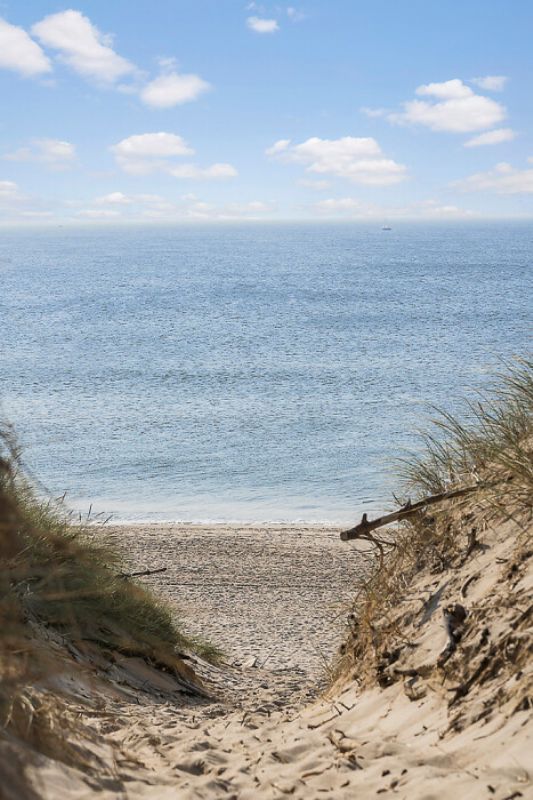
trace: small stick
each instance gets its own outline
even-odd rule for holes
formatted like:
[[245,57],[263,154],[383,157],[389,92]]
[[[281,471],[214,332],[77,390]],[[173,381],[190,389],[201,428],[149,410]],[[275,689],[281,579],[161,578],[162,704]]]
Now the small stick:
[[167,571],[167,567],[157,568],[159,569],[150,570],[146,570],[137,572],[127,573],[119,573],[118,577],[125,579],[150,575],[161,573]]

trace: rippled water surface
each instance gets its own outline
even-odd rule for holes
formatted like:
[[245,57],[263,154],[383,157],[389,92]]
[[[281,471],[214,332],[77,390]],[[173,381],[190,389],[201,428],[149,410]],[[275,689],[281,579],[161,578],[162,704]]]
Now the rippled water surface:
[[67,490],[72,507],[109,512],[119,519],[352,521],[362,511],[387,507],[394,481],[391,460],[413,443],[413,431],[427,420],[429,403],[451,408],[455,399],[485,386],[500,357],[525,352],[528,346],[533,230],[524,223],[470,225],[396,225],[391,232],[364,225],[256,225],[216,227],[58,230],[0,233],[1,394],[4,414],[16,425],[29,465],[53,494]]

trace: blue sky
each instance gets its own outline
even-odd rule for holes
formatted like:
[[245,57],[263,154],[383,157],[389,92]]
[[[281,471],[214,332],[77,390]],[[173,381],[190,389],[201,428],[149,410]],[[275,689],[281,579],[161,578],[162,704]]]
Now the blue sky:
[[533,216],[533,106],[531,102],[533,5],[529,0],[465,0],[461,3],[411,0],[305,0],[291,5],[227,0],[99,0],[69,4],[40,0],[0,1],[0,221],[4,224],[35,224],[214,221],[250,219],[311,220],[456,219]]

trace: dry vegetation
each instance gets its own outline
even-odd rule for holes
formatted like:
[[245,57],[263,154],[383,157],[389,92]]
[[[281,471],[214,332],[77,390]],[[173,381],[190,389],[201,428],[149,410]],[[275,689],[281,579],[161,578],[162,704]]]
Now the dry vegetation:
[[205,643],[191,639],[181,632],[170,609],[138,583],[123,576],[119,558],[108,545],[102,543],[86,528],[71,525],[68,517],[60,504],[40,502],[20,472],[16,450],[8,433],[4,432],[0,439],[4,444],[0,482],[0,499],[10,514],[3,513],[4,541],[9,548],[0,577],[9,589],[6,596],[11,608],[10,615],[52,626],[71,639],[90,641],[128,653],[140,655],[163,663],[174,658],[178,650],[192,650],[207,658],[216,657],[216,650]]
[[49,646],[50,641],[62,642],[82,653],[94,647],[112,662],[116,655],[137,656],[167,673],[193,677],[191,670],[182,663],[183,651],[194,652],[211,660],[217,657],[217,650],[206,643],[185,636],[178,627],[171,609],[138,583],[122,576],[119,560],[111,549],[97,540],[90,529],[71,525],[62,505],[39,501],[21,471],[19,459],[10,429],[2,429],[0,433],[0,750],[1,757],[0,782],[8,797],[32,796],[17,762],[17,741],[23,741],[37,752],[81,768],[90,761],[83,747],[73,747],[74,732],[80,724],[59,695],[34,689],[61,673],[63,666],[57,649]]
[[[473,687],[506,666],[508,674],[521,674],[531,655],[531,640],[526,634],[531,614],[531,594],[524,579],[531,550],[533,495],[533,363],[521,359],[509,367],[490,398],[468,406],[465,423],[446,413],[439,414],[430,433],[424,436],[424,453],[410,456],[401,463],[405,495],[397,504],[403,506],[408,497],[419,500],[426,496],[477,485],[473,493],[429,507],[374,538],[382,554],[367,579],[359,584],[349,618],[350,634],[341,649],[335,674],[343,680],[354,678],[363,685],[386,685],[409,677],[413,683],[431,674],[456,686],[450,695],[452,704]],[[466,578],[470,561],[491,549],[493,562],[502,539],[509,535],[510,549],[501,551],[500,587],[499,605],[490,616],[490,603],[468,609],[465,599],[471,587],[480,580],[479,569]],[[419,627],[444,600],[455,602],[442,610],[449,637],[448,646],[432,663],[414,666]],[[492,622],[502,630],[499,638],[490,633]],[[462,658],[454,657],[456,646],[462,638]],[[524,683],[522,702],[529,703]],[[432,596],[431,585],[440,589]],[[498,563],[489,565],[498,573]]]

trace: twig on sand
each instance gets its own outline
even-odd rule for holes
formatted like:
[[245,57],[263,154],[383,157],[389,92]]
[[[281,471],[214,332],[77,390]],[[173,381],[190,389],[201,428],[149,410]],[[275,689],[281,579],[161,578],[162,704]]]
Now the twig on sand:
[[151,569],[135,572],[127,573],[119,573],[118,577],[126,579],[137,577],[141,577],[149,575],[158,574],[167,571],[167,567],[164,567],[156,569],[151,570]]

